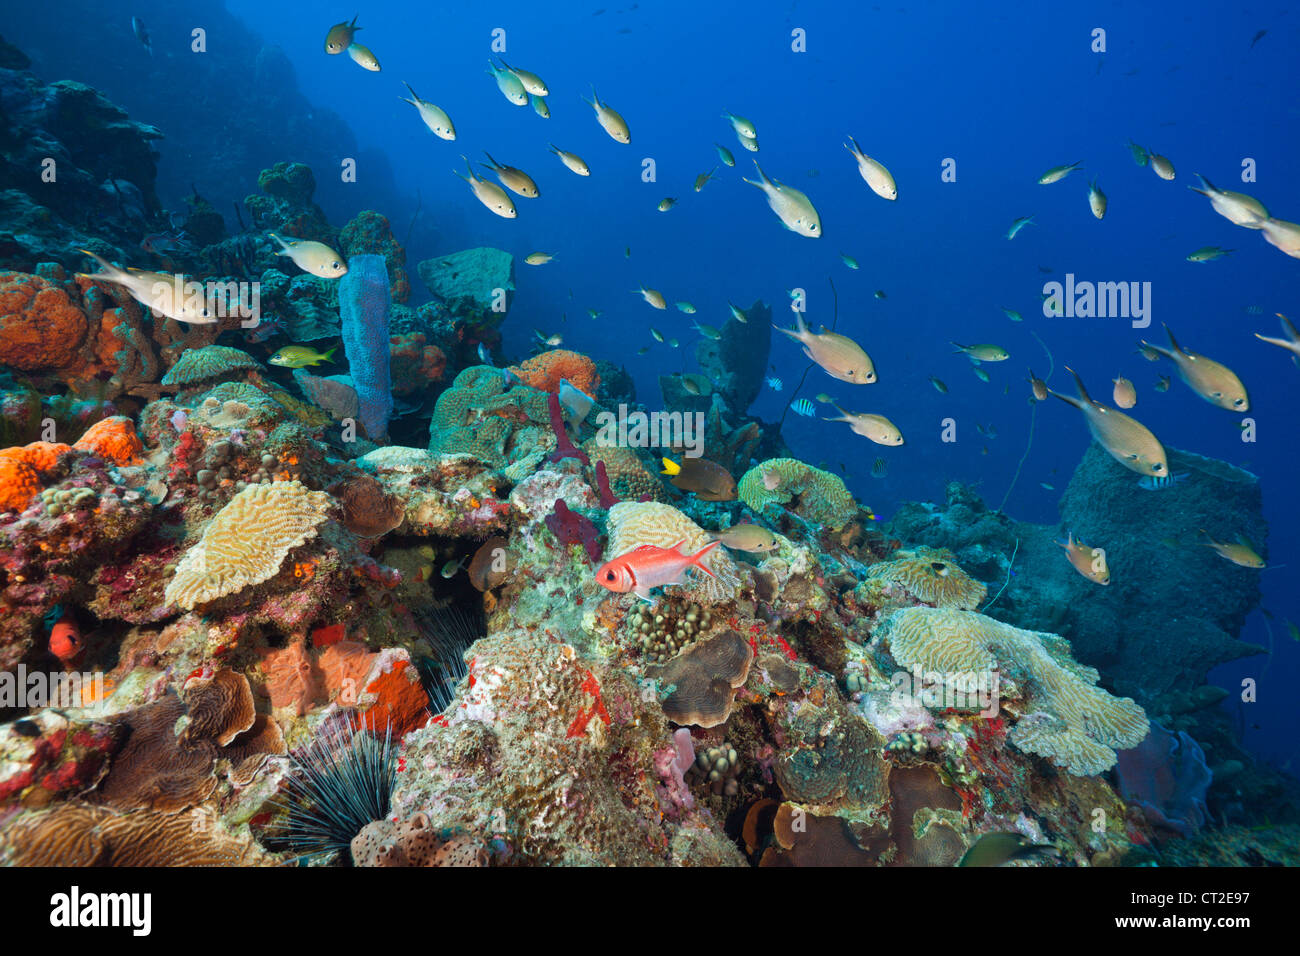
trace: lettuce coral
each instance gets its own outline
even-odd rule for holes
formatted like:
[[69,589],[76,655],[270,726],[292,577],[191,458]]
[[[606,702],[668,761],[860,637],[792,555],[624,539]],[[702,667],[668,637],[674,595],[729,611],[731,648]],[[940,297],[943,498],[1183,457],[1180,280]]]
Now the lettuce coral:
[[184,555],[165,591],[166,600],[187,610],[270,579],[277,573],[289,552],[317,534],[317,526],[325,520],[331,497],[325,493],[311,491],[297,481],[250,485],[234,496],[206,527],[202,539]]
[[766,460],[747,471],[738,485],[738,495],[747,506],[760,514],[769,503],[789,506],[807,520],[819,523],[834,531],[840,530],[856,515],[857,505],[841,479],[791,457]]
[[1019,683],[1033,711],[1020,716],[1009,734],[1009,740],[1022,750],[1042,756],[1071,773],[1083,776],[1102,773],[1116,764],[1116,750],[1137,746],[1147,735],[1150,726],[1143,709],[1129,698],[1116,698],[1097,685],[1098,671],[1072,660],[1068,642],[1054,634],[1021,630],[977,613],[947,608],[912,607],[896,611],[887,621],[890,653],[904,667],[917,666],[951,676],[990,673],[997,669]]

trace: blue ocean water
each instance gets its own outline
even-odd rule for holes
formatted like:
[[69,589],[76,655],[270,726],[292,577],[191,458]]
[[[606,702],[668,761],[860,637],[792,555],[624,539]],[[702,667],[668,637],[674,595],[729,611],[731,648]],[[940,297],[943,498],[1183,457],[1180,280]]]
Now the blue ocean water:
[[[257,42],[282,49],[301,93],[314,108],[340,114],[356,140],[336,153],[268,135],[259,161],[310,160],[320,183],[317,197],[334,223],[373,207],[389,216],[399,237],[420,203],[408,262],[480,244],[557,257],[541,269],[518,265],[518,294],[504,333],[507,353],[526,355],[535,329],[564,336],[564,346],[628,365],[642,402],[658,404],[657,375],[695,368],[693,319],[716,326],[760,297],[788,325],[787,288],[807,289],[809,324],[830,324],[837,290],[837,330],[860,340],[875,360],[880,382],[859,393],[813,368],[798,397],[826,391],[852,409],[887,414],[907,436],[902,448],[882,449],[836,425],[788,414],[783,435],[796,454],[844,474],[854,495],[886,517],[903,501],[940,498],[949,479],[972,483],[994,505],[1011,485],[1028,436],[1027,368],[1068,392],[1067,363],[1102,400],[1121,373],[1138,386],[1138,416],[1169,445],[1236,463],[1261,476],[1269,533],[1263,604],[1277,620],[1253,614],[1242,637],[1275,651],[1219,668],[1214,679],[1234,692],[1243,677],[1260,679],[1260,698],[1243,721],[1248,747],[1279,764],[1295,764],[1293,685],[1300,676],[1300,653],[1279,622],[1300,620],[1295,405],[1300,369],[1251,333],[1278,334],[1275,312],[1295,313],[1297,261],[1214,213],[1188,186],[1199,171],[1219,186],[1256,195],[1279,219],[1300,220],[1300,195],[1291,172],[1298,142],[1295,51],[1300,23],[1284,5],[1162,4],[1143,5],[919,4],[627,2],[467,5],[379,2],[328,11],[315,2],[227,0]],[[48,39],[48,12],[21,12],[5,32],[34,56],[43,74],[95,84],[143,122],[204,124],[204,103],[181,115],[164,94],[167,62],[183,69],[190,36],[221,4],[107,4],[117,21],[137,15],[152,26],[155,57],[124,47],[99,60],[63,55]],[[1019,519],[1055,522],[1057,499],[1090,439],[1078,413],[1055,401],[1037,409],[1034,441],[1005,509]],[[1233,367],[1249,387],[1258,440],[1243,443],[1239,416],[1209,406],[1176,380],[1166,394],[1152,387],[1172,366],[1147,364],[1134,350],[1141,336],[1163,345],[1162,321],[1189,347]],[[1073,273],[1079,280],[1151,282],[1151,327],[1139,331],[1125,318],[1046,318],[1039,302],[1044,283]],[[814,241],[783,230],[752,185],[753,164],[720,114],[726,109],[754,120],[766,173],[807,193],[820,212],[825,236]],[[486,150],[537,179],[544,197],[518,201],[518,220],[497,219],[451,174]],[[549,121],[506,103],[485,71],[496,29],[504,31],[506,60],[541,74],[551,88]],[[356,14],[383,70],[372,74],[322,51],[323,27]],[[785,389],[765,392],[750,411],[776,421],[808,364],[793,342],[774,337],[771,362]],[[842,145],[849,134],[891,169],[900,190],[896,203],[872,195]],[[459,138],[447,143],[430,134],[405,102],[402,80],[452,114]],[[948,341],[999,343],[1012,354],[981,382]],[[630,123],[630,146],[608,138],[582,100],[592,87]],[[159,198],[174,208],[188,189],[186,159],[164,144]],[[1172,159],[1178,178],[1166,183],[1132,161],[1130,139]],[[697,306],[696,316],[654,311],[631,292],[642,284]],[[586,158],[593,176],[576,178],[547,152],[548,141]],[[254,100],[283,92],[233,75],[229,95]],[[697,195],[690,184],[717,163],[716,142],[737,158]],[[1093,177],[1110,199],[1104,221],[1090,215],[1085,193]],[[1045,169],[1080,160],[1084,168],[1052,186],[1035,183]],[[1215,262],[1189,263],[1184,257],[1208,244],[1235,250]],[[356,152],[358,182],[345,183],[329,169]],[[649,326],[681,341],[678,351],[652,341]],[[957,419],[958,441],[940,441],[941,421]],[[1011,242],[1003,238],[1013,219],[1035,217]],[[870,478],[873,460],[887,458],[887,478]],[[681,199],[668,214],[655,209],[666,195]],[[1095,30],[1105,30],[1105,52],[1094,52]],[[948,383],[946,396],[930,387],[930,375]]]

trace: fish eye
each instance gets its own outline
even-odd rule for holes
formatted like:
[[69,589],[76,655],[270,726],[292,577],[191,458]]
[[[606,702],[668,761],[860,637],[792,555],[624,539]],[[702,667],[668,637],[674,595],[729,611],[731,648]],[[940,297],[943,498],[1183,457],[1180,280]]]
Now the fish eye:
[[611,581],[615,580],[616,574],[612,571],[607,571],[605,576],[606,580]]
[[1158,463],[1153,463],[1152,467],[1153,471],[1157,472],[1162,471],[1164,466],[1160,463],[1156,462]]

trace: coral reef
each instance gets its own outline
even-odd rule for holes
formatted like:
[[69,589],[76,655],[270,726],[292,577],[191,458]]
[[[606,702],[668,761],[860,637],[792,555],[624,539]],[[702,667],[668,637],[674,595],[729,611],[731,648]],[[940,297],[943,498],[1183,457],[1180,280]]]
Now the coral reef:
[[763,461],[745,473],[738,484],[739,497],[749,507],[760,514],[770,505],[788,506],[803,518],[838,531],[857,515],[857,505],[840,478],[796,459],[780,458]]

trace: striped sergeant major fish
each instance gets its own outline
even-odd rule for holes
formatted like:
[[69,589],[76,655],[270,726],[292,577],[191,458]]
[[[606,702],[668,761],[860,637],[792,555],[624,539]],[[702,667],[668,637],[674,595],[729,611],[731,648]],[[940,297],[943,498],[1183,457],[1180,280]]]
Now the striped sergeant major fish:
[[1145,476],[1137,481],[1138,487],[1144,490],[1161,490],[1169,488],[1188,477],[1188,472],[1174,473],[1163,476]]

